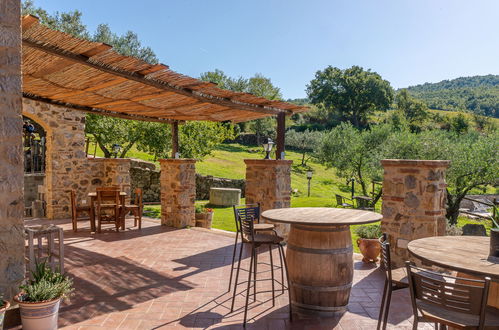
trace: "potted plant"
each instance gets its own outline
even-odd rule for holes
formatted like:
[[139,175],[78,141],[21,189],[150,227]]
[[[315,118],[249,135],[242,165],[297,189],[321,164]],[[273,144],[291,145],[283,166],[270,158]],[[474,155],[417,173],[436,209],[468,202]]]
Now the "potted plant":
[[3,323],[6,310],[8,309],[10,305],[8,301],[3,300],[3,296],[1,294],[0,297],[0,329],[3,329]]
[[374,262],[378,261],[378,257],[380,253],[381,247],[379,240],[379,238],[382,234],[380,225],[368,225],[366,226],[360,226],[355,229],[355,232],[359,238],[357,240],[357,244],[363,256],[362,261],[367,263]]
[[491,218],[492,220],[492,227],[490,230],[490,249],[489,256],[498,257],[499,257],[499,212],[495,204],[493,207],[493,213]]
[[32,273],[33,280],[28,281],[27,284],[20,286],[22,291],[13,298],[19,305],[23,329],[28,330],[42,330],[57,329],[59,307],[61,299],[69,297],[73,289],[73,280],[57,271],[53,271],[44,263],[35,263],[35,269]]
[[204,206],[200,205],[196,205],[195,210],[196,227],[201,227],[209,229],[211,229],[212,222],[213,218],[213,209],[209,208],[205,208]]

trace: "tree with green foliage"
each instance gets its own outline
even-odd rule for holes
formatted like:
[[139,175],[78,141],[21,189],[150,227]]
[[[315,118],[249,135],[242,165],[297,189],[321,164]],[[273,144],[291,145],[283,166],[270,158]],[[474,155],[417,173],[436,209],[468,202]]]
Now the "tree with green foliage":
[[325,165],[329,167],[335,167],[338,171],[338,175],[347,179],[354,178],[360,185],[364,195],[368,194],[368,185],[370,180],[380,180],[382,172],[377,164],[379,160],[381,150],[384,143],[391,133],[392,129],[390,125],[380,125],[374,126],[369,129],[360,131],[349,123],[342,123],[327,133],[318,149],[317,155],[319,160]]
[[463,113],[459,113],[458,115],[450,118],[450,130],[459,134],[460,134],[468,132],[470,128],[470,124],[468,120]]
[[318,71],[313,79],[307,87],[307,94],[312,104],[322,105],[331,113],[336,113],[345,121],[349,121],[354,127],[361,128],[366,127],[369,116],[376,111],[383,111],[389,108],[393,100],[393,90],[388,81],[382,79],[380,75],[369,70],[364,70],[362,67],[356,66],[343,70],[329,65],[326,69]]
[[[298,150],[302,154],[301,163],[302,167],[307,165],[307,161],[311,158],[311,154],[314,150],[321,142],[323,138],[324,133],[317,131],[310,131],[308,129],[302,132],[298,132],[294,130],[288,130],[285,137],[286,145],[294,148]],[[309,156],[307,159],[307,153]]]
[[412,131],[420,131],[422,123],[426,118],[428,114],[427,111],[427,107],[425,103],[412,97],[406,89],[401,89],[397,94],[395,98],[395,102],[398,110],[402,113],[405,118],[410,126]]
[[[199,121],[191,121],[179,126],[179,152],[182,158],[195,158],[202,159],[211,153],[217,145],[228,139],[232,139],[235,137],[233,124],[213,122]],[[156,159],[161,158],[169,158],[171,151],[171,127],[169,124],[155,123],[151,123],[147,131],[143,138],[137,141],[137,148],[141,151],[147,152],[154,155]]]

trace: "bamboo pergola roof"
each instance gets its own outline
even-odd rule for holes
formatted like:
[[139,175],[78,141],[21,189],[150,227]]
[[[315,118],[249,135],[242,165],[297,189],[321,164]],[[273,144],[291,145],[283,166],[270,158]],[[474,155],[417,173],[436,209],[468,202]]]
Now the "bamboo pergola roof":
[[164,64],[151,65],[137,58],[118,54],[111,46],[78,38],[42,25],[36,17],[29,15],[22,18],[22,59],[23,93],[25,97],[74,108],[79,110],[130,119],[171,122],[176,121],[201,120],[242,122],[282,113],[291,114],[308,110],[308,108],[281,101],[273,101],[246,93],[234,92],[218,88],[216,84],[199,80],[172,71]]

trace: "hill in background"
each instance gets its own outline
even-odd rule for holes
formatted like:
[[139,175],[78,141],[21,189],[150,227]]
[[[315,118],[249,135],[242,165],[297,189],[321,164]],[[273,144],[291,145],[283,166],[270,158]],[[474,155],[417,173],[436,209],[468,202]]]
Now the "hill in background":
[[430,109],[447,110],[467,110],[475,113],[497,118],[499,118],[499,75],[486,75],[482,76],[462,77],[450,80],[446,80],[436,83],[428,83],[407,87],[408,91],[415,97],[424,101]]

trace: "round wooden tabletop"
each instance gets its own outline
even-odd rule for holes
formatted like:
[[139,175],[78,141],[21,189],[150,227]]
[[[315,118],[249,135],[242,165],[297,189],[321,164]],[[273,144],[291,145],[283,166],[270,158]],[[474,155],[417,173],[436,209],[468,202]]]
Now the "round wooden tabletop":
[[269,221],[292,224],[313,225],[321,226],[344,225],[353,225],[370,223],[378,221],[382,219],[382,215],[374,212],[355,209],[337,208],[313,207],[303,207],[299,208],[289,208],[273,209],[265,211],[261,214],[262,218]]
[[411,254],[417,258],[435,265],[467,273],[484,276],[488,276],[499,281],[499,258],[489,257],[490,237],[468,236],[436,236],[413,240],[408,245],[408,249]]

